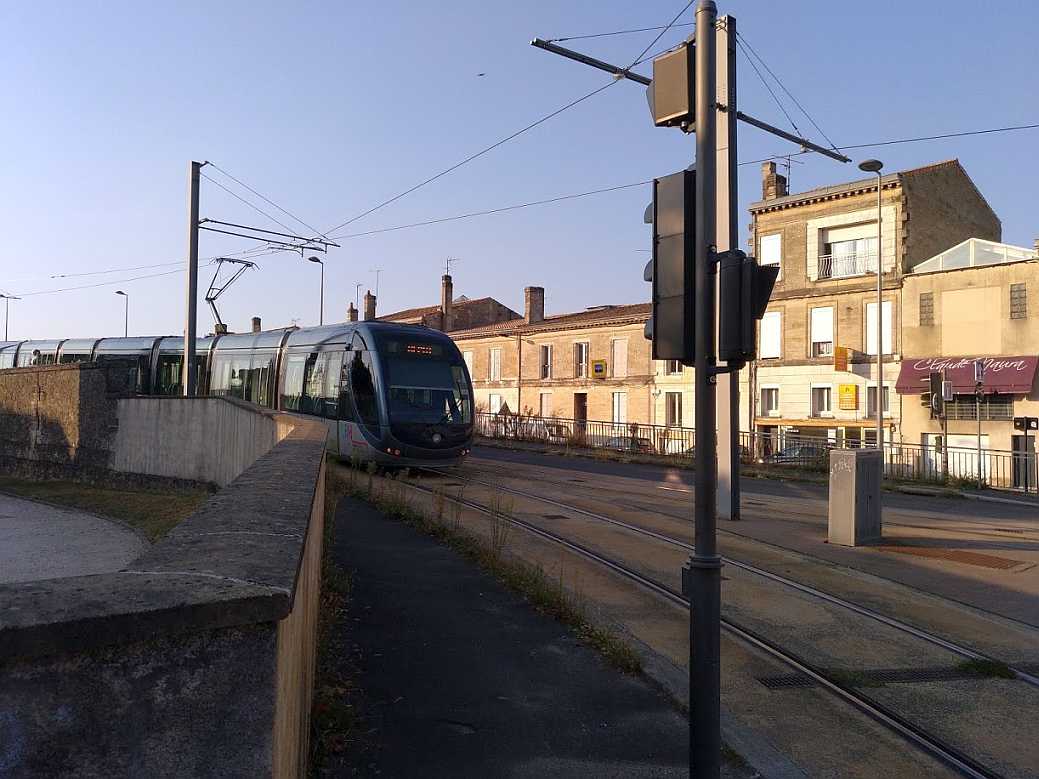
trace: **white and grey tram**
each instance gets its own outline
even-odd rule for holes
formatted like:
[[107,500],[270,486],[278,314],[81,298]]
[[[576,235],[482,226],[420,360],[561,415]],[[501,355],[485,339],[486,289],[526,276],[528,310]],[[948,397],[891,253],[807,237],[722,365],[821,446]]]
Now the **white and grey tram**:
[[[322,419],[329,428],[329,448],[341,457],[393,466],[459,463],[470,451],[473,433],[473,391],[467,368],[454,342],[444,334],[424,327],[361,321],[313,328],[293,328],[245,334],[232,334],[198,339],[196,347],[198,394],[233,397],[268,408]],[[176,337],[119,338],[0,342],[0,369],[28,366],[123,359],[132,363],[137,392],[143,395],[182,395],[183,338]]]

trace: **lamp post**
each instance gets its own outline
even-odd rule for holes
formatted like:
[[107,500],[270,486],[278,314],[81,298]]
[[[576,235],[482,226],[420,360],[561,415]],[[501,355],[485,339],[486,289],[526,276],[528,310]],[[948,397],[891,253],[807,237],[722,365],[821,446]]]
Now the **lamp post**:
[[321,266],[320,286],[319,317],[319,326],[323,324],[323,308],[324,306],[323,301],[324,279],[324,264],[322,260],[316,256],[311,256],[307,258],[310,262],[318,264]]
[[8,338],[9,306],[10,300],[16,300],[21,299],[16,296],[0,293],[0,297],[5,301],[5,321],[4,340],[7,342]]
[[128,337],[128,301],[129,297],[128,294],[121,290],[118,290],[114,293],[124,297],[124,337]]
[[883,469],[883,346],[882,281],[882,213],[881,209],[882,171],[883,164],[880,160],[869,159],[862,162],[858,166],[862,171],[876,173],[877,179],[877,265],[876,273],[877,289],[877,325],[876,362],[877,366],[876,407],[877,418],[876,420],[877,446],[881,453],[881,460]]
[[360,294],[359,296],[360,289],[364,287],[364,284],[359,282],[360,283],[355,283],[355,308],[360,312]]

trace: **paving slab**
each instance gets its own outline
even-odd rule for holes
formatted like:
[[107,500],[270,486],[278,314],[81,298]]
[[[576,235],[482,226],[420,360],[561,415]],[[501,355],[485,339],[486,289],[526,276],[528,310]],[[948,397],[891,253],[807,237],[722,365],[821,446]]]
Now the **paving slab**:
[[360,653],[358,686],[363,690],[363,719],[369,745],[331,768],[332,775],[439,776],[588,776],[663,777],[688,775],[688,722],[661,693],[641,679],[615,671],[560,623],[536,612],[528,602],[446,546],[356,500],[344,499],[338,508],[334,560],[352,573],[349,637]]
[[150,546],[144,538],[125,525],[84,512],[0,494],[0,583],[11,583],[80,576],[118,571],[143,553]]

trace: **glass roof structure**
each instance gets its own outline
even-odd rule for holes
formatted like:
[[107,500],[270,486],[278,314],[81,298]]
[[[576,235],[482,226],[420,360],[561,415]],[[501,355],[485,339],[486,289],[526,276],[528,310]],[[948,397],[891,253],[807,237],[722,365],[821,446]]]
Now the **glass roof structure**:
[[917,265],[911,269],[911,273],[923,273],[952,270],[1016,262],[1038,258],[1037,251],[1030,249],[972,237]]

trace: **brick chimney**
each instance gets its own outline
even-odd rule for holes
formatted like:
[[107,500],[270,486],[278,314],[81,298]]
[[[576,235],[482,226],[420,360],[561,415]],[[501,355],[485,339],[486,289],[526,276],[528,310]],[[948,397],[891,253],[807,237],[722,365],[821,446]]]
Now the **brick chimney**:
[[1039,255],[1039,238],[1034,239],[1033,247],[1034,251]]
[[776,163],[771,161],[762,164],[762,194],[763,200],[769,200],[774,199],[788,195],[787,181],[786,177],[776,172]]
[[262,330],[260,317],[253,317],[251,321],[251,329],[253,333],[258,333]]
[[451,328],[452,324],[453,284],[451,275],[446,274],[442,277],[441,310],[441,330],[447,333]]
[[358,312],[353,302],[350,302],[348,306],[347,313],[347,322],[358,322]]
[[543,322],[544,318],[544,298],[545,292],[543,287],[526,287],[524,291],[525,293],[525,304],[524,319],[527,324],[535,324]]
[[364,321],[371,321],[376,319],[376,298],[369,289],[365,295],[363,301],[363,315]]

